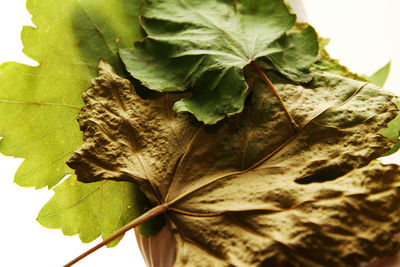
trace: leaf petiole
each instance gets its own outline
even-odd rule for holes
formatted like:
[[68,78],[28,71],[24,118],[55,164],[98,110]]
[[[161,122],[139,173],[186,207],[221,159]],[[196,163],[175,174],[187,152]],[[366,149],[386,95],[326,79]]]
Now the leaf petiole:
[[102,247],[108,244],[116,239],[128,231],[136,227],[157,216],[167,211],[168,208],[167,205],[160,205],[151,209],[137,218],[135,219],[118,230],[113,234],[109,237],[103,240],[102,242],[88,250],[65,265],[63,266],[65,267],[69,267],[73,265]]
[[265,82],[270,88],[278,100],[287,116],[295,132],[299,129],[299,127],[295,121],[286,107],[283,101],[279,95],[277,91],[272,83],[264,73],[256,64],[254,61],[251,61],[250,64],[251,66],[257,73]]

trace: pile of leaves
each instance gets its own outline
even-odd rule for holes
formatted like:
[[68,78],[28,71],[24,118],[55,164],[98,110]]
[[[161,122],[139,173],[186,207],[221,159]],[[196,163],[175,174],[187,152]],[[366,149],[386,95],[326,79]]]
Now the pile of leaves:
[[[383,85],[389,66],[372,77],[362,77],[351,73],[324,51],[325,40],[319,39],[312,26],[297,23],[295,14],[284,0],[240,1],[214,0],[106,0],[64,1],[28,0],[28,8],[37,27],[25,27],[22,34],[26,54],[40,63],[35,67],[7,62],[0,67],[0,136],[0,152],[25,159],[14,178],[21,187],[54,188],[55,195],[39,212],[38,221],[48,228],[60,228],[66,236],[78,234],[83,242],[89,242],[101,235],[104,239],[142,214],[151,214],[138,229],[145,236],[155,235],[166,223],[173,232],[176,246],[176,266],[357,266],[374,258],[394,254],[399,247],[394,235],[400,232],[400,173],[397,165],[382,165],[375,158],[397,151],[399,121],[392,94],[367,81]],[[108,245],[117,245],[118,239]]]

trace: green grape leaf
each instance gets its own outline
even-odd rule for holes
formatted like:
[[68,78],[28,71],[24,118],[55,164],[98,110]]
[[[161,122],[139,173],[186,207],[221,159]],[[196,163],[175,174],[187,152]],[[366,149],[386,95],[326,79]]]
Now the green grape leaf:
[[178,112],[186,111],[191,113],[199,120],[207,124],[214,124],[226,117],[239,113],[243,110],[245,99],[248,93],[248,86],[244,76],[244,68],[252,62],[266,60],[278,71],[292,80],[300,83],[309,82],[312,78],[309,68],[316,59],[318,51],[318,44],[316,32],[310,25],[290,31],[295,24],[296,18],[284,0],[239,1],[236,13],[232,1],[202,0],[189,1],[183,0],[154,1],[145,0],[140,12],[140,23],[146,35],[144,40],[135,43],[135,47],[120,50],[121,57],[131,75],[151,90],[162,92],[177,92],[191,89],[193,96],[182,99],[174,105],[174,110]]
[[[3,154],[21,157],[25,159],[15,178],[16,183],[22,186],[41,188],[45,186],[54,187],[70,170],[65,165],[65,161],[73,150],[83,142],[75,117],[83,103],[81,93],[88,88],[91,79],[97,75],[97,63],[100,56],[107,59],[119,73],[123,73],[118,59],[115,41],[120,36],[125,36],[119,46],[128,45],[140,36],[136,17],[139,1],[125,1],[121,0],[105,1],[58,1],[32,0],[27,3],[28,11],[33,15],[32,20],[37,27],[24,27],[22,34],[24,53],[39,63],[38,67],[33,67],[10,62],[2,65],[0,79],[2,86],[0,93],[0,133],[3,139],[0,144],[0,150]],[[109,5],[113,5],[113,13],[108,9]],[[121,25],[132,25],[132,27],[118,27]]]
[[[116,39],[121,37],[119,47],[127,47],[140,38],[140,28],[136,19],[140,0],[129,1],[125,0],[66,0],[28,0],[27,6],[36,27],[24,27],[22,34],[25,54],[38,62],[39,66],[30,66],[9,62],[0,66],[0,134],[3,138],[0,142],[0,152],[6,155],[25,159],[16,174],[15,181],[19,186],[41,188],[47,186],[51,188],[58,184],[64,177],[72,172],[65,163],[73,151],[82,144],[82,136],[75,118],[83,104],[81,94],[89,87],[91,79],[97,75],[97,63],[100,57],[107,59],[120,74],[125,73],[117,53]],[[108,233],[142,210],[144,203],[131,204],[132,215],[122,216],[118,224],[111,216],[108,222],[100,220],[105,218],[85,217],[88,210],[82,207],[78,201],[74,219],[58,215],[51,224],[41,218],[40,222],[53,228],[61,228],[69,234],[76,234],[84,230],[84,225],[92,225],[93,231],[84,241],[91,239],[101,232]],[[72,202],[77,193],[64,203],[53,200],[41,213],[49,214],[56,210],[61,210]],[[103,187],[103,197],[104,207],[117,201],[111,194],[114,185]],[[70,190],[87,191],[93,187],[82,183],[76,183],[74,189],[65,189],[70,182],[66,181],[61,186],[64,193]],[[99,199],[94,196],[86,200],[85,205],[96,206]],[[129,189],[133,195],[129,198],[140,198],[138,190]],[[76,219],[77,227],[71,229],[70,224]],[[61,191],[57,191],[56,199],[60,198]],[[76,179],[72,176],[69,181]]]
[[[54,189],[55,193],[54,197],[43,207],[39,214],[37,219],[40,224],[46,227],[56,229],[60,227],[65,235],[72,235],[79,234],[81,241],[87,243],[94,240],[101,235],[105,239],[126,224],[151,208],[150,203],[139,190],[135,184],[127,182],[104,181],[96,183],[84,184],[76,180],[76,176],[72,176]],[[139,227],[139,231],[146,236],[154,234],[153,229],[160,229],[163,224],[163,219],[161,216],[159,219],[150,221]],[[117,245],[119,239],[107,245],[112,246]]]
[[394,235],[400,231],[400,171],[397,165],[384,166],[375,159],[390,149],[392,141],[378,133],[398,112],[391,100],[393,95],[372,84],[353,80],[326,73],[315,73],[313,81],[309,85],[300,86],[271,72],[268,73],[300,127],[295,134],[278,101],[262,80],[250,74],[248,78],[252,92],[242,113],[213,126],[201,124],[185,113],[173,114],[173,102],[186,95],[165,93],[151,100],[141,98],[132,88],[131,82],[117,75],[107,63],[101,60],[99,75],[84,96],[85,107],[77,118],[84,133],[84,143],[71,157],[67,163],[82,182],[105,181],[129,181],[138,185],[154,205],[162,205],[165,209],[167,221],[175,236],[176,258],[175,266],[333,266],[356,266],[377,256],[392,255],[399,247]]

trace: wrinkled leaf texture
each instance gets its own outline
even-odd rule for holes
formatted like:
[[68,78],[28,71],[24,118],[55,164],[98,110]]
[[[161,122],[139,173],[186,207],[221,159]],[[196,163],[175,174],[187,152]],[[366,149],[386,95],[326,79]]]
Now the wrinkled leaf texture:
[[207,124],[214,124],[226,117],[239,113],[243,110],[245,98],[249,92],[243,69],[253,61],[268,61],[278,71],[296,82],[309,82],[313,76],[308,72],[318,53],[318,40],[315,30],[310,26],[295,27],[296,16],[283,0],[238,1],[238,11],[234,11],[233,2],[229,0],[145,0],[140,10],[140,24],[146,34],[146,39],[135,43],[135,47],[120,50],[121,57],[128,71],[145,86],[152,90],[163,92],[177,92],[191,89],[193,95],[180,100],[173,106],[176,112],[190,112],[199,120]]
[[396,107],[391,101],[393,96],[372,84],[357,81],[326,73],[315,73],[313,82],[306,87],[297,85],[270,72],[270,76],[301,128],[295,133],[277,101],[262,81],[249,73],[247,78],[253,89],[243,112],[214,126],[202,126],[186,114],[173,114],[173,103],[185,95],[163,94],[153,100],[144,100],[137,95],[129,80],[119,77],[106,62],[101,61],[99,76],[84,96],[85,106],[78,118],[84,134],[84,144],[73,154],[68,163],[75,171],[80,181],[87,182],[116,180],[136,182],[154,205],[165,204],[169,207],[165,217],[174,234],[176,249],[176,266],[355,266],[374,257],[393,254],[399,248],[393,234],[400,232],[400,177],[397,165],[384,166],[375,159],[390,149],[392,141],[377,133],[396,115]]
[[[384,155],[386,156],[391,155],[399,150],[400,146],[400,138],[399,140],[400,132],[400,117],[399,115],[389,123],[387,128],[381,130],[380,133],[385,136],[393,140],[395,144],[389,152]],[[384,66],[377,71],[371,76],[365,76],[366,79],[375,84],[381,87],[384,86],[389,76],[391,67],[391,62],[390,62]],[[392,100],[397,106],[400,109],[400,102],[397,96],[396,98]]]
[[[58,184],[65,176],[74,173],[66,166],[65,162],[74,150],[82,144],[82,136],[75,118],[83,104],[81,93],[89,87],[91,79],[97,75],[97,65],[100,55],[108,60],[119,74],[124,74],[123,68],[117,55],[116,38],[121,37],[120,47],[127,47],[140,37],[140,30],[137,21],[138,0],[131,1],[119,0],[64,0],[27,0],[27,7],[32,16],[32,20],[36,27],[25,26],[22,32],[22,38],[25,54],[38,62],[39,66],[34,67],[12,62],[5,63],[0,66],[0,134],[3,138],[0,143],[0,152],[6,155],[25,159],[15,175],[15,182],[20,186],[40,188],[47,186],[51,188]],[[135,185],[131,183],[118,183],[110,181],[105,183],[84,184],[76,181],[76,177],[73,175],[55,189],[56,195],[39,214],[38,220],[42,225],[52,228],[61,228],[64,233],[70,235],[79,234],[82,242],[90,242],[102,234],[106,237],[122,226],[142,213],[148,206],[148,202]],[[141,229],[149,235],[154,226]],[[114,192],[119,192],[117,197]]]
[[[397,152],[400,148],[400,115],[399,115],[389,123],[387,128],[381,130],[380,133],[385,136],[393,140],[395,143],[392,148],[389,152],[385,154],[385,156],[390,155]],[[399,109],[400,107],[400,100],[396,97],[393,101],[397,106]]]
[[[325,48],[329,44],[329,39],[319,38],[320,45],[320,49],[317,61],[313,65],[312,69],[319,71],[323,71],[361,81],[368,81],[377,85],[378,86],[383,87],[389,75],[391,66],[391,62],[390,62],[381,68],[372,75],[370,76],[362,75],[358,75],[352,72],[346,67],[340,64],[338,60],[331,58]],[[393,140],[395,143],[390,151],[385,154],[384,156],[390,155],[398,151],[400,147],[400,117],[399,115],[389,123],[387,128],[381,130],[380,133],[385,136]],[[400,106],[400,102],[397,97],[392,100],[399,108]]]

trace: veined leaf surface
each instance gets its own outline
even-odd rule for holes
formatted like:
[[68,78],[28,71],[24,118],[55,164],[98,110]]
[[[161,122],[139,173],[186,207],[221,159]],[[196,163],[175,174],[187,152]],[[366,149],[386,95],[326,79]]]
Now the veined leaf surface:
[[207,124],[214,124],[225,117],[240,113],[243,109],[249,86],[244,77],[244,68],[255,60],[268,60],[275,69],[296,82],[309,82],[312,77],[308,70],[316,58],[318,50],[317,36],[311,25],[290,32],[296,21],[296,17],[287,5],[286,1],[280,0],[239,1],[236,13],[232,1],[204,0],[171,0],[161,1],[145,0],[140,12],[141,25],[147,36],[143,41],[136,43],[134,48],[120,49],[120,55],[129,72],[151,90],[164,92],[192,90],[193,95],[180,100],[175,105],[174,110],[180,112],[184,111],[192,113],[199,120]]
[[103,60],[100,64],[100,75],[83,97],[86,105],[79,115],[79,121],[84,134],[84,145],[74,153],[68,163],[75,171],[80,181],[89,182],[104,180],[130,181],[138,185],[154,205],[168,205],[166,218],[175,235],[177,253],[175,266],[355,266],[376,256],[391,255],[399,247],[393,235],[400,231],[399,200],[400,173],[397,165],[384,166],[374,159],[391,149],[392,141],[377,132],[396,116],[396,108],[391,101],[393,96],[374,85],[324,73],[315,73],[313,82],[307,87],[300,86],[269,73],[301,128],[295,133],[276,99],[259,78],[247,77],[252,85],[252,93],[243,112],[215,126],[198,125],[186,114],[173,115],[172,104],[175,99],[183,96],[165,94],[151,100],[144,100],[133,91],[130,81],[117,76]]
[[[325,48],[329,41],[328,39],[320,38],[320,49],[318,59],[313,66],[314,70],[329,72],[335,74],[357,80],[364,81],[368,81],[377,85],[383,87],[387,79],[390,72],[390,68],[391,64],[390,62],[375,73],[371,76],[361,75],[356,74],[351,72],[346,66],[340,65],[338,60],[331,58]],[[400,117],[398,116],[389,123],[387,128],[381,130],[380,133],[389,138],[393,140],[395,143],[392,148],[385,156],[390,155],[398,151],[400,147],[400,142],[399,138],[400,132]],[[399,108],[400,103],[398,99],[396,98],[392,100]]]
[[[82,144],[82,137],[76,117],[83,103],[81,94],[89,87],[92,78],[97,75],[97,63],[100,57],[107,59],[119,74],[124,73],[117,55],[116,39],[121,37],[120,47],[130,46],[134,41],[140,39],[140,31],[137,19],[137,14],[140,1],[110,0],[64,0],[28,0],[27,6],[36,27],[24,27],[22,34],[25,54],[38,62],[39,66],[34,67],[11,62],[0,65],[0,134],[3,138],[0,143],[0,152],[5,155],[25,158],[14,179],[18,185],[37,188],[53,187],[60,182],[63,177],[74,172],[64,164],[73,151]],[[134,184],[107,185],[102,187],[103,192],[101,201],[105,210],[110,210],[109,205],[123,206],[108,217],[85,217],[89,206],[96,206],[100,199],[98,195],[87,198],[84,194],[100,184],[91,185],[75,182],[74,188],[66,189],[77,178],[71,177],[60,186],[63,192],[68,192],[68,202],[63,195],[63,202],[53,201],[46,206],[39,217],[40,223],[53,228],[62,228],[66,234],[89,233],[82,240],[86,242],[93,240],[103,232],[106,235],[125,224],[145,209],[146,201],[132,202],[143,197]],[[126,187],[126,195],[122,194],[119,199],[111,194],[114,187]],[[74,204],[73,213],[65,207],[73,205],[72,201],[81,199]],[[115,220],[116,212],[120,212],[121,220]],[[40,216],[46,214],[46,219]],[[60,188],[57,193],[62,194]],[[49,214],[54,214],[50,219]]]

